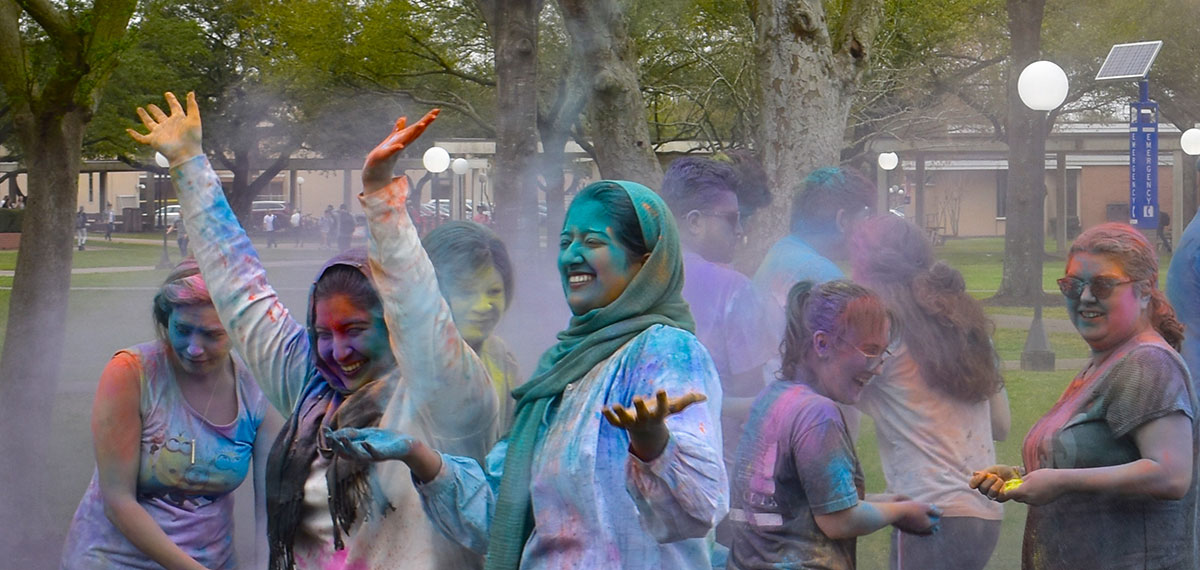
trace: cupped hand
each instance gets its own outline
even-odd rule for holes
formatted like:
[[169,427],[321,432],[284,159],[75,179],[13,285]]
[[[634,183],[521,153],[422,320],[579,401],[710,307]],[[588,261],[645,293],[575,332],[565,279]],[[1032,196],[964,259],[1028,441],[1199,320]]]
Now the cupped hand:
[[398,158],[399,152],[415,141],[436,118],[441,111],[434,108],[417,122],[408,126],[406,117],[401,117],[397,120],[391,133],[382,141],[367,155],[362,172],[362,179],[364,187],[364,192],[369,193],[384,187],[391,182],[395,163]]
[[655,401],[653,409],[642,396],[634,396],[632,410],[618,404],[602,409],[602,413],[610,424],[629,432],[631,449],[633,453],[644,461],[651,461],[660,455],[667,444],[669,433],[665,421],[668,416],[681,412],[689,406],[707,399],[705,395],[695,392],[689,392],[678,398],[669,398],[665,390],[658,390],[655,395]]
[[326,427],[324,435],[328,445],[337,455],[360,462],[371,462],[406,459],[412,450],[415,441],[409,436],[395,432],[378,428],[343,428],[335,431]]
[[940,529],[941,509],[932,504],[916,501],[903,501],[899,503],[903,510],[904,515],[893,524],[897,529],[910,534],[925,535],[933,534]]
[[1038,469],[1024,475],[1021,485],[1011,489],[1003,491],[1003,497],[1025,504],[1037,506],[1046,504],[1055,500],[1062,494],[1063,490],[1059,476],[1061,472],[1054,469]]
[[127,129],[127,133],[138,143],[149,145],[155,150],[166,156],[172,166],[176,165],[193,157],[203,155],[201,118],[194,92],[187,93],[187,110],[186,113],[173,93],[167,92],[165,96],[171,115],[166,114],[156,105],[150,104],[145,107],[138,107],[136,111],[142,122],[149,132],[142,134],[132,129]]
[[652,409],[642,396],[635,396],[633,400],[633,411],[617,403],[601,411],[605,417],[612,425],[631,432],[653,431],[659,426],[664,426],[667,417],[682,411],[692,404],[707,400],[705,395],[695,392],[690,392],[678,398],[669,398],[665,390],[658,390],[655,395],[655,404]]
[[1011,498],[1010,491],[1004,491],[1005,483],[1014,479],[1019,479],[1023,476],[1018,468],[1006,465],[994,465],[973,473],[968,483],[971,488],[977,489],[980,493],[997,502],[1005,502]]

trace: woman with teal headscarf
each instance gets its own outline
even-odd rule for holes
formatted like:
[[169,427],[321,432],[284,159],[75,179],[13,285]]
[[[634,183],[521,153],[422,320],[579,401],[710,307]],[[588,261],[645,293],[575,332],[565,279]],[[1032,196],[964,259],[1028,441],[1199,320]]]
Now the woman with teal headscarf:
[[510,437],[495,446],[482,467],[476,460],[438,453],[408,436],[375,429],[343,429],[329,436],[338,454],[404,460],[413,471],[426,512],[445,535],[487,556],[487,569],[574,568],[704,568],[709,566],[705,535],[726,510],[726,478],[720,452],[720,382],[709,355],[694,336],[690,311],[680,295],[683,280],[682,257],[673,217],[661,199],[644,185],[620,181],[600,181],[585,188],[570,206],[560,238],[559,271],[573,316],[553,347],[544,353],[531,380],[513,392],[517,411]]

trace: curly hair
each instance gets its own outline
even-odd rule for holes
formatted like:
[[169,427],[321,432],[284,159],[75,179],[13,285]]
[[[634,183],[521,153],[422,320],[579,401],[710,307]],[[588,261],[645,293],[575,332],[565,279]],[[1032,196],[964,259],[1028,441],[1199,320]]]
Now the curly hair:
[[932,246],[923,231],[911,222],[892,215],[878,215],[859,225],[850,240],[851,264],[855,279],[873,288],[899,317],[901,335],[927,383],[937,391],[962,401],[975,402],[987,399],[1003,387],[1003,379],[997,366],[998,356],[991,342],[994,326],[978,301],[966,293],[964,280],[960,272],[946,264],[935,260]]
[[1178,320],[1175,312],[1162,290],[1158,288],[1158,258],[1154,248],[1143,234],[1128,224],[1111,222],[1090,228],[1079,235],[1073,243],[1068,253],[1068,261],[1076,252],[1107,256],[1119,263],[1131,280],[1146,281],[1149,285],[1150,303],[1149,307],[1151,324],[1170,346],[1179,352],[1185,327]]
[[811,281],[803,281],[796,284],[789,290],[786,308],[786,330],[780,349],[782,360],[779,378],[785,380],[800,380],[812,374],[800,374],[809,370],[808,362],[813,350],[812,337],[816,331],[824,331],[837,337],[852,329],[859,330],[881,326],[887,321],[894,330],[896,321],[876,294],[862,286],[847,280],[835,280],[816,285]]

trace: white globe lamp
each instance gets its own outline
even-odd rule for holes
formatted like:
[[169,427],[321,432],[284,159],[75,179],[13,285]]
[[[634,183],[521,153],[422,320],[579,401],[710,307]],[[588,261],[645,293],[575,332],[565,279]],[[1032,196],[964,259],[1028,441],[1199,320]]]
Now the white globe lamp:
[[430,148],[424,153],[422,161],[426,170],[435,174],[443,172],[449,167],[450,163],[449,153],[442,147],[435,146]]
[[468,172],[469,168],[469,164],[467,160],[463,158],[455,158],[451,164],[451,168],[454,173],[458,175],[464,175]]
[[1043,60],[1031,63],[1022,71],[1018,79],[1018,91],[1020,98],[1025,105],[1031,109],[1041,111],[1050,111],[1059,107],[1065,99],[1069,88],[1068,78],[1062,68],[1052,62]]
[[894,152],[887,152],[883,153],[880,153],[878,157],[878,166],[884,170],[890,171],[896,168],[899,163],[898,155]]
[[1200,155],[1200,128],[1190,128],[1183,132],[1181,136],[1180,142],[1182,150],[1187,154],[1193,156]]
[[168,168],[170,165],[169,160],[162,154],[156,151],[154,160],[157,165],[162,168]]

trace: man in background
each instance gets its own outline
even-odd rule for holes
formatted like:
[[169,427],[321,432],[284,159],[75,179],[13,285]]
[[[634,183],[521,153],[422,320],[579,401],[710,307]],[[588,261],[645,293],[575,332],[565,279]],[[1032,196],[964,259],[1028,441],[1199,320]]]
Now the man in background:
[[748,417],[751,404],[765,385],[764,365],[776,351],[778,345],[763,341],[763,331],[771,320],[765,311],[770,306],[747,277],[730,266],[737,246],[743,239],[742,215],[766,204],[771,198],[766,188],[739,184],[739,174],[730,163],[696,157],[683,157],[672,162],[664,176],[661,194],[675,216],[684,253],[684,283],[682,295],[691,307],[696,326],[696,336],[709,351],[721,380],[723,390],[722,425],[726,468],[731,471],[742,428]]

